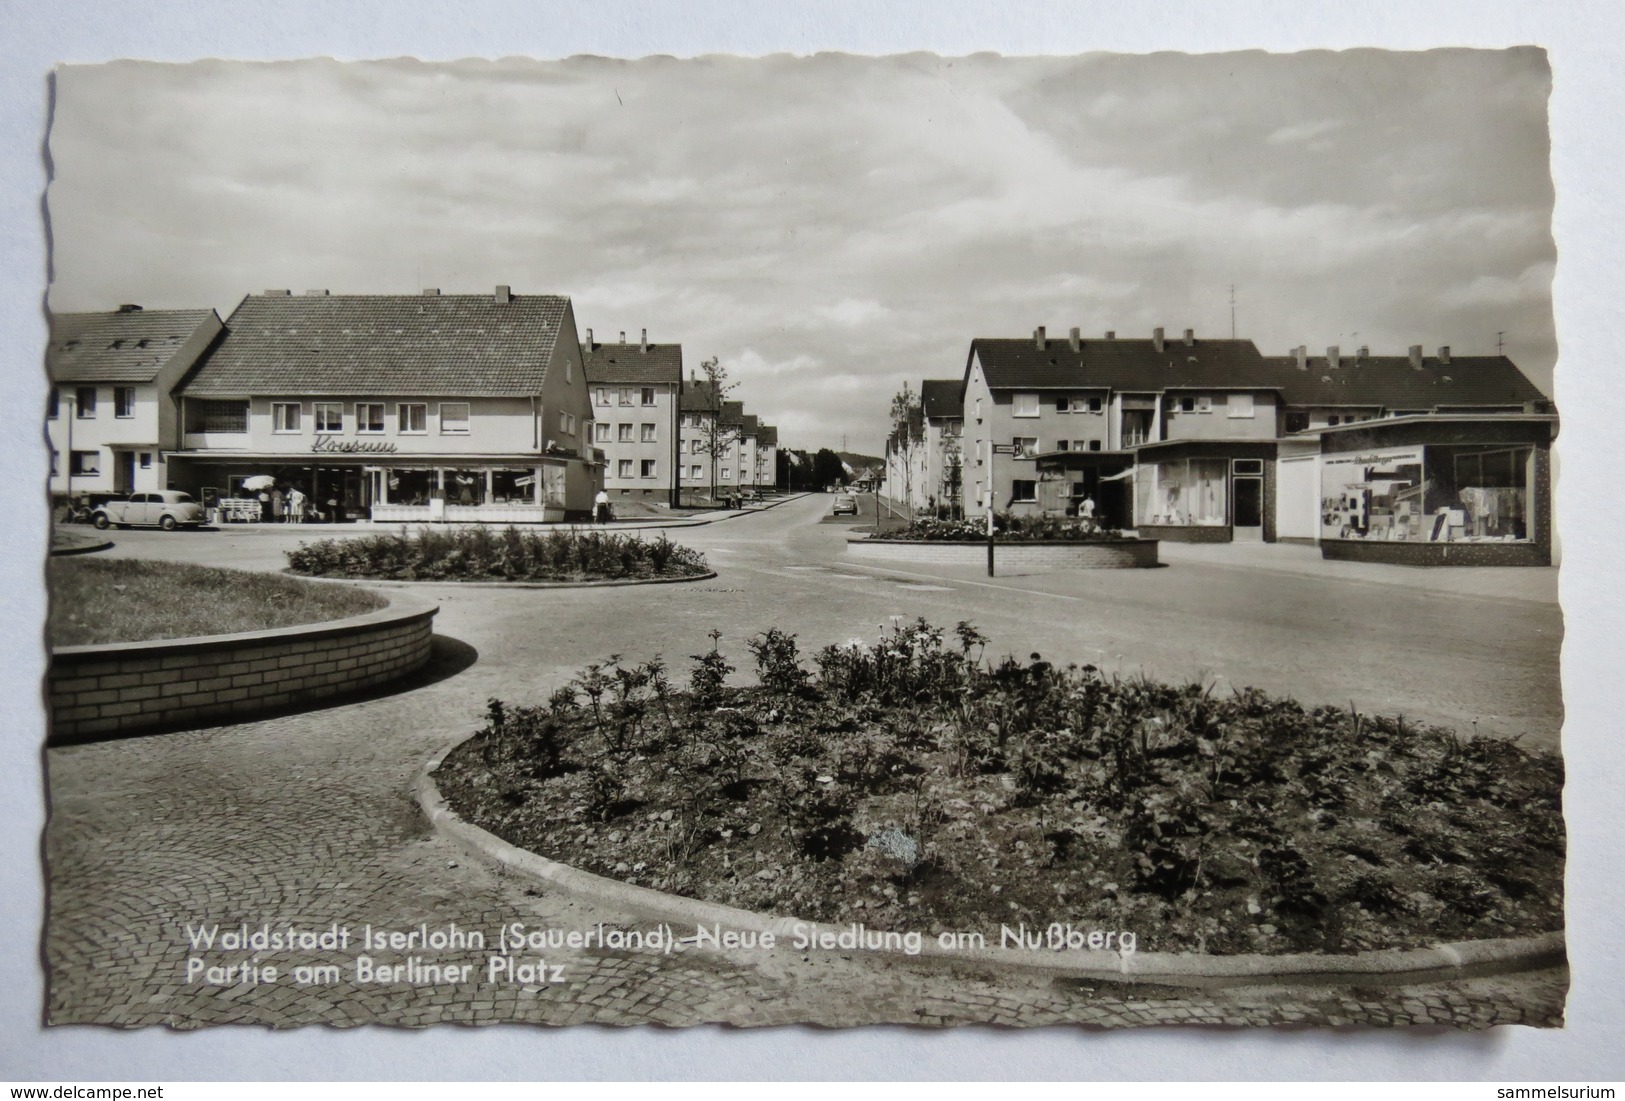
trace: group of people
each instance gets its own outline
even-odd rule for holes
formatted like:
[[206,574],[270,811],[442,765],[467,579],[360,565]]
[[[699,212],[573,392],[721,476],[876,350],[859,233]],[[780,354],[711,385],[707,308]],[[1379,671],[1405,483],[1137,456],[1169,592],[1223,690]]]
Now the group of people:
[[306,517],[308,500],[307,495],[295,485],[285,491],[279,484],[260,490],[258,495],[262,517],[272,522],[302,523]]

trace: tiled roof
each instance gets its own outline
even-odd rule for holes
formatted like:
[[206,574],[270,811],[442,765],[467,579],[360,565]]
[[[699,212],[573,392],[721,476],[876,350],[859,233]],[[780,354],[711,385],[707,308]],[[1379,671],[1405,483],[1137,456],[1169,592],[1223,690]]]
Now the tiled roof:
[[691,379],[685,385],[680,402],[680,410],[687,412],[710,412],[715,408],[716,400],[709,383],[702,379]]
[[204,324],[215,318],[213,309],[165,310],[137,310],[122,312],[53,314],[50,320],[51,334],[46,358],[51,379],[61,382],[151,382],[177,352]]
[[757,437],[759,429],[759,418],[755,415],[751,415],[747,414],[742,417],[742,434],[747,437]]
[[1160,353],[1150,339],[1092,339],[1080,341],[1079,351],[1073,352],[1067,339],[1050,338],[1041,350],[1033,339],[976,339],[971,350],[980,360],[990,389],[1040,389],[1089,388],[1153,392],[1172,387],[1219,385],[1273,388],[1279,377],[1250,340],[1196,340],[1188,346],[1178,337],[1166,341]]
[[1326,357],[1308,357],[1305,369],[1299,370],[1295,357],[1269,357],[1268,361],[1282,378],[1280,387],[1287,405],[1302,407],[1319,406],[1370,406],[1393,410],[1433,410],[1440,407],[1523,406],[1526,402],[1545,406],[1550,400],[1505,356],[1451,356],[1447,363],[1435,357],[1423,357],[1420,368],[1413,366],[1408,356],[1343,356],[1339,357],[1339,367],[1333,368]]
[[778,443],[778,435],[776,426],[768,425],[760,425],[758,431],[758,445],[764,448],[776,447]]
[[739,401],[725,401],[722,406],[720,422],[725,425],[742,426],[744,422],[743,403]]
[[1391,409],[1504,406],[1550,401],[1504,356],[1452,356],[1446,364],[1436,357],[1423,357],[1421,367],[1413,367],[1408,356],[1343,355],[1334,369],[1325,357],[1309,357],[1305,369],[1299,369],[1295,357],[1266,357],[1248,340],[1196,340],[1188,345],[1178,337],[1167,340],[1160,354],[1149,339],[1083,340],[1075,353],[1066,339],[1051,339],[1041,351],[1033,339],[976,339],[971,350],[981,361],[990,388],[997,390],[1106,389],[1121,392],[1158,392],[1169,389],[1259,389],[1279,392],[1287,406],[1353,405]]
[[920,390],[921,402],[925,417],[929,419],[952,418],[963,418],[963,391],[964,383],[962,378],[948,379],[928,379],[922,381]]
[[187,396],[275,394],[407,394],[433,396],[521,397],[539,394],[570,302],[565,296],[515,295],[503,303],[488,295],[363,295],[247,296],[227,321],[228,334],[181,388]]
[[648,344],[646,350],[641,343],[585,344],[581,345],[588,383],[623,384],[683,384],[681,344]]

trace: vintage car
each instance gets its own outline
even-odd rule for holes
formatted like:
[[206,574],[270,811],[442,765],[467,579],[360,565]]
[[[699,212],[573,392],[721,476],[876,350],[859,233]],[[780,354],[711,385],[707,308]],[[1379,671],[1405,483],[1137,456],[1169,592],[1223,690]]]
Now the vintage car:
[[92,522],[96,528],[143,526],[156,526],[168,531],[184,526],[196,527],[204,522],[206,510],[187,493],[173,490],[130,494],[127,500],[112,500],[101,505],[92,513]]
[[831,515],[849,514],[855,516],[859,513],[855,497],[843,495],[836,498],[832,510]]

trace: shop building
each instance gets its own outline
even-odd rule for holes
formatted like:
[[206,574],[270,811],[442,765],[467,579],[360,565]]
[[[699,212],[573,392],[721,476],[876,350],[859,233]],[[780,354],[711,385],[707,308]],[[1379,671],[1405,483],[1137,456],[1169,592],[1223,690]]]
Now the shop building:
[[256,475],[270,475],[283,490],[299,489],[322,518],[401,522],[449,520],[498,523],[586,518],[603,474],[591,451],[593,414],[571,303],[561,295],[515,295],[505,284],[489,295],[337,295],[275,291],[246,297],[225,323],[225,333],[177,389],[181,427],[180,445],[168,455],[171,485],[208,499],[241,497],[241,483]]
[[675,507],[680,504],[682,456],[679,421],[683,384],[681,344],[650,344],[645,328],[638,343],[628,345],[624,331],[616,344],[595,344],[590,327],[581,350],[593,403],[594,419],[592,445],[604,454],[604,486],[612,500],[652,500]]
[[1558,421],[1552,402],[1505,356],[1459,357],[1442,347],[1431,357],[1414,345],[1406,356],[1343,355],[1336,346],[1313,358],[1301,346],[1288,357],[1263,357],[1249,340],[1167,340],[1159,328],[1149,341],[1105,339],[1050,341],[1041,327],[1030,340],[974,340],[965,373],[965,507],[1055,516],[1090,512],[1105,524],[1176,542],[1295,541],[1319,545],[1326,557],[1422,564],[1549,564],[1551,560],[1550,449]]
[[179,417],[171,391],[222,333],[222,323],[213,309],[145,310],[137,305],[124,305],[114,312],[53,314],[47,360],[51,383],[46,425],[52,454],[50,487],[53,496],[110,496],[170,489],[166,457],[179,443]]

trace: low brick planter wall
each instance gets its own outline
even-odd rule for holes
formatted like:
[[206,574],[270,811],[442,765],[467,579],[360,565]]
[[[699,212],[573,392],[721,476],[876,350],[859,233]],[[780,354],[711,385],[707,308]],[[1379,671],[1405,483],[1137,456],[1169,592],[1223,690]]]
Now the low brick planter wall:
[[58,648],[52,654],[47,682],[51,719],[50,742],[203,725],[215,719],[238,721],[376,687],[420,668],[429,661],[433,622],[439,606],[413,600],[393,600],[389,607],[351,618],[272,630],[155,641]]
[[[1126,539],[1109,542],[999,542],[995,544],[996,569],[1033,572],[1075,569],[1155,568],[1159,563],[1157,541],[1153,539]],[[974,566],[986,564],[987,542],[872,539],[849,539],[847,554],[855,560],[895,563],[918,563]]]
[[1233,529],[1228,525],[1160,525],[1140,524],[1136,528],[1143,536],[1171,542],[1190,543],[1227,543],[1233,541]]

